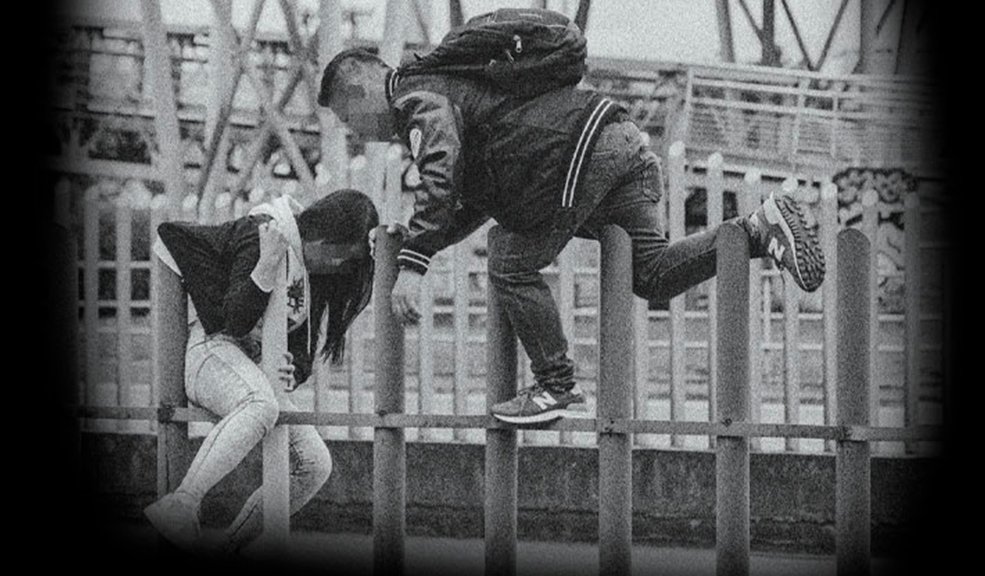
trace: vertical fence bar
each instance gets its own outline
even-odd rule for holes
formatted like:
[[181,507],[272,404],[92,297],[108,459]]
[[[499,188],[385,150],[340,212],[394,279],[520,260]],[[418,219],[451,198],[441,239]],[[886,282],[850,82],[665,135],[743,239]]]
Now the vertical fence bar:
[[[920,325],[921,309],[921,260],[920,201],[916,191],[904,195],[904,253],[905,287],[905,319],[906,395],[905,426],[913,427],[919,424],[919,411],[921,367]],[[916,448],[916,442],[906,442],[906,451],[912,453]]]
[[[115,216],[116,222],[116,289],[117,311],[117,374],[116,401],[118,406],[130,406],[130,388],[133,384],[133,367],[131,349],[131,257],[133,209],[128,195],[124,190],[117,199]],[[120,420],[118,424],[119,429],[124,430],[130,428],[132,423]]]
[[[824,417],[824,425],[834,425],[836,419],[837,397],[837,317],[838,302],[836,282],[829,281],[822,283],[823,327],[824,385],[825,402]],[[837,246],[838,222],[837,186],[828,180],[822,183],[820,197],[821,206],[820,239],[828,270],[837,270]],[[826,451],[835,452],[835,441],[826,441]]]
[[[717,279],[719,294],[716,312],[719,317],[717,340],[719,355],[719,420],[726,423],[747,422],[749,418],[749,252],[748,239],[744,231],[737,225],[727,224],[722,227],[717,242]],[[744,575],[749,573],[750,531],[749,516],[750,494],[749,447],[748,438],[719,436],[716,454],[716,505],[717,575]]]
[[[405,516],[406,462],[404,429],[376,427],[374,431],[373,494],[373,557],[374,573],[402,575],[404,571],[405,547]],[[386,234],[386,227],[377,227],[376,254],[374,329],[375,355],[374,387],[375,399],[374,412],[378,414],[399,414],[405,412],[404,361],[404,329],[392,312],[390,293],[397,277],[396,257],[400,247],[399,236]]]
[[[573,343],[575,334],[574,309],[574,272],[572,246],[569,242],[569,248],[562,251],[558,258],[560,308],[563,333]],[[571,445],[573,437],[571,431],[560,431],[560,445]]]
[[[650,395],[649,376],[649,361],[650,357],[648,328],[649,322],[649,302],[643,298],[635,297],[633,309],[634,353],[633,369],[635,384],[634,411],[633,416],[637,419],[646,419],[646,405]],[[653,447],[657,438],[650,434],[634,434],[634,443],[639,446]]]
[[215,199],[214,223],[222,223],[231,220],[233,217],[233,199],[231,194],[227,192],[221,192]]
[[[722,223],[724,214],[723,203],[724,185],[723,164],[724,160],[721,154],[716,152],[709,156],[707,161],[708,169],[706,192],[707,221],[706,226],[710,229]],[[708,315],[708,369],[709,379],[708,396],[709,400],[708,413],[709,420],[713,420],[717,412],[717,349],[711,340],[717,332],[717,316],[714,312],[717,308],[717,287],[715,282],[708,282],[708,301],[707,305]],[[715,436],[709,436],[709,448],[715,448]]]
[[[366,186],[363,190],[370,190],[374,192],[373,199],[378,207],[381,218],[385,218],[391,214],[392,203],[399,200],[389,198],[386,192],[385,184],[386,158],[390,144],[383,142],[367,142],[365,146],[365,171],[364,175]],[[386,220],[381,223],[390,223]]]
[[164,182],[169,209],[173,219],[177,214],[185,194],[185,184],[180,153],[182,149],[173,78],[173,70],[159,0],[141,0],[140,6],[143,25],[146,67],[149,73],[150,86],[153,92],[155,113],[154,118],[157,142],[160,155],[157,163]]
[[[278,425],[263,438],[262,445],[263,509],[264,543],[268,553],[283,554],[286,550],[289,533],[290,508],[289,503],[289,435],[287,425]],[[286,254],[277,274],[278,281],[270,296],[264,316],[262,331],[262,368],[269,382],[275,387],[279,387],[279,369],[284,363],[287,350],[287,265]]]
[[[761,422],[761,395],[763,383],[762,370],[763,349],[762,344],[763,325],[762,302],[763,286],[762,263],[759,259],[750,263],[749,280],[749,318],[750,344],[749,349],[750,417],[752,422]],[[755,170],[750,170],[744,177],[740,214],[749,215],[759,208],[762,200],[761,185],[761,174]],[[758,450],[760,446],[760,437],[750,439],[751,450]]]
[[[71,216],[71,184],[66,180],[61,180],[56,186],[54,194],[55,203],[49,238],[50,246],[48,265],[48,298],[51,305],[50,316],[51,324],[58,329],[52,336],[58,361],[62,365],[54,367],[61,388],[57,391],[58,407],[64,411],[57,414],[60,420],[57,425],[70,433],[71,451],[73,458],[78,458],[81,450],[80,419],[71,409],[80,403],[78,367],[79,363],[78,288],[78,247]],[[73,459],[73,471],[78,462]]]
[[[421,316],[418,326],[418,406],[420,414],[430,414],[435,412],[434,362],[434,350],[435,346],[434,333],[434,294],[432,290],[433,285],[434,273],[424,275],[422,279],[422,292],[425,296],[421,304]],[[422,440],[433,440],[435,437],[433,428],[422,428],[419,433]]]
[[[685,295],[681,294],[669,301],[670,337],[670,363],[671,367],[670,390],[670,412],[671,420],[681,420],[685,418],[686,395],[686,340]],[[668,225],[671,241],[676,241],[685,237],[685,201],[687,197],[687,191],[685,179],[685,144],[679,141],[671,145],[668,151],[669,164],[668,169],[669,184],[668,205]],[[673,447],[680,448],[684,446],[684,436],[674,434],[670,440]]]
[[100,203],[99,190],[93,186],[85,192],[84,203],[83,247],[84,267],[83,271],[84,297],[84,306],[83,321],[85,333],[85,390],[84,397],[86,406],[97,404],[101,357],[99,347],[100,342],[99,327],[99,281]]
[[[319,107],[318,111],[321,139],[321,165],[328,175],[328,186],[331,191],[348,186],[348,156],[345,134],[340,122],[332,111],[326,107]],[[320,24],[318,34],[319,69],[323,71],[333,57],[345,48],[343,4],[343,0],[319,0],[319,13]]]
[[[468,386],[470,381],[468,363],[469,283],[468,284],[469,248],[467,242],[460,242],[452,248],[454,299],[454,359],[453,404],[455,414],[462,415],[467,413]],[[453,433],[454,439],[458,441],[465,441],[467,437],[467,429],[456,428]]]
[[[370,331],[370,326],[376,323],[370,318],[375,315],[375,311],[379,294],[374,288],[372,312],[368,314],[362,314],[356,318],[350,331],[352,341],[351,352],[349,356],[348,403],[348,413],[358,413],[362,411],[360,408],[361,396],[364,390],[365,349],[363,340]],[[351,158],[348,165],[349,175],[348,179],[352,187],[359,190],[364,190],[375,201],[382,218],[384,214],[382,202],[382,187],[373,189],[366,155],[359,155]],[[348,427],[347,434],[350,439],[363,439],[364,430]]]
[[[485,463],[485,505],[484,510],[485,548],[485,575],[490,576],[511,576],[516,574],[517,524],[517,429],[504,427],[486,430]],[[515,395],[518,370],[518,355],[517,340],[500,296],[491,285],[487,297],[487,407],[510,399]],[[491,237],[499,231],[498,227],[493,227],[488,233]]]
[[198,208],[199,200],[197,195],[193,194],[188,194],[181,203],[180,208],[180,214],[178,218],[183,221],[193,222],[198,221]]
[[[840,306],[838,312],[838,426],[870,425],[870,342],[871,302],[870,258],[871,244],[861,232],[850,228],[840,233],[838,239],[838,254],[837,285]],[[836,534],[837,570],[838,575],[864,575],[870,573],[870,521],[871,505],[870,446],[866,441],[840,440],[836,460]]]
[[[365,341],[364,337],[368,331],[369,319],[360,314],[354,321],[349,333],[348,357],[349,361],[347,406],[349,413],[360,413],[359,396],[364,390],[363,381],[365,374],[363,369],[365,365],[365,352],[364,347]],[[347,432],[348,439],[363,439],[354,427],[348,427]],[[374,293],[374,303],[376,297]]]
[[[862,194],[863,219],[862,223],[863,231],[870,243],[868,275],[869,273],[870,293],[868,312],[870,319],[868,344],[871,348],[868,360],[871,377],[868,384],[872,387],[869,397],[870,423],[874,426],[879,426],[881,421],[880,413],[881,395],[877,363],[879,355],[877,346],[879,341],[878,298],[878,231],[879,225],[878,194],[875,190],[869,189]],[[876,453],[881,452],[882,443],[874,443],[871,450]]]
[[155,330],[153,376],[158,394],[157,404],[160,411],[157,436],[157,495],[161,497],[177,489],[190,463],[191,443],[188,437],[188,424],[183,422],[172,422],[168,416],[175,408],[188,406],[184,388],[184,362],[187,337],[187,301],[180,277],[158,258],[152,256],[153,283],[152,296],[152,325]]
[[[631,243],[628,234],[620,228],[609,226],[602,230],[601,239],[598,414],[599,420],[630,418],[632,413],[632,397],[633,333],[631,316],[633,308]],[[599,461],[599,553],[600,575],[629,575],[631,571],[632,487],[631,435],[624,431],[600,431],[598,437]]]
[[[800,402],[799,353],[799,330],[800,294],[799,289],[788,274],[783,276],[784,297],[784,422],[794,424],[799,423]],[[796,199],[799,187],[799,183],[796,177],[788,177],[782,184],[782,194]],[[788,438],[785,441],[786,450],[795,452],[799,450],[800,443],[798,438]]]
[[[152,249],[149,256],[150,274],[150,296],[152,303],[150,311],[150,320],[151,324],[150,343],[152,352],[151,363],[152,361],[149,397],[150,406],[157,406],[159,402],[159,379],[156,375],[156,359],[157,351],[161,349],[158,341],[161,335],[161,331],[158,326],[160,316],[155,309],[154,298],[159,282],[159,268]],[[149,246],[153,245],[157,236],[157,228],[170,217],[167,195],[161,194],[154,197],[151,202],[151,211],[149,233]],[[158,422],[151,422],[151,432],[158,433]]]

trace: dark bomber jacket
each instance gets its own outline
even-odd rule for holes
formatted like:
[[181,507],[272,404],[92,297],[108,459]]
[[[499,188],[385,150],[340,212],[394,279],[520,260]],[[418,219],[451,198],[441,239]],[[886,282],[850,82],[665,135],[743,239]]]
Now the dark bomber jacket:
[[[259,259],[260,251],[258,225],[271,217],[265,215],[247,216],[217,225],[201,225],[185,222],[167,222],[158,226],[158,234],[181,270],[183,284],[191,299],[206,334],[222,333],[239,340],[242,348],[255,362],[259,356],[259,342],[250,335],[265,313],[270,294],[261,290],[250,276]],[[303,324],[290,327],[288,335],[288,350],[292,353],[296,382],[303,383],[311,373],[311,356],[308,347],[307,330]]]
[[573,207],[598,135],[603,127],[625,113],[621,106],[594,92],[566,86],[531,99],[521,99],[495,91],[475,80],[445,75],[419,75],[404,77],[391,71],[385,86],[398,129],[415,160],[422,180],[422,190],[415,199],[415,211],[409,223],[409,235],[398,258],[399,266],[425,274],[434,254],[466,237],[491,217],[510,231],[538,231],[555,224]]

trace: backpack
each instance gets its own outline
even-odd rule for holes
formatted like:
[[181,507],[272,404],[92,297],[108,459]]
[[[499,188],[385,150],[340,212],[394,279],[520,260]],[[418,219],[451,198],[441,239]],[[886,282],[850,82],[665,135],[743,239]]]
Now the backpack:
[[558,88],[578,84],[586,72],[586,40],[579,28],[564,15],[549,10],[505,8],[471,18],[465,25],[449,32],[435,49],[398,69],[399,75],[442,74],[466,77],[486,82],[498,90],[515,96],[530,98]]

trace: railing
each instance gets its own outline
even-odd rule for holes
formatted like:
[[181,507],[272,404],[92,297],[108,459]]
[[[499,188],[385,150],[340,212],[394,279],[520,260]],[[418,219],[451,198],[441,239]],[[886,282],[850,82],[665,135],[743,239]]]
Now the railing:
[[[599,440],[599,574],[631,574],[632,565],[632,435],[653,432],[708,435],[716,437],[716,573],[748,575],[750,564],[750,438],[772,435],[831,440],[837,443],[836,514],[838,574],[868,574],[871,568],[870,443],[876,440],[939,440],[942,431],[938,427],[874,428],[869,425],[871,247],[868,239],[856,229],[837,234],[836,300],[838,304],[837,425],[820,426],[759,424],[751,422],[749,369],[751,293],[748,238],[737,224],[724,224],[717,242],[717,317],[718,387],[721,404],[708,423],[630,418],[633,331],[632,266],[630,239],[624,231],[610,226],[602,232],[600,306],[604,321],[599,327],[602,396],[596,418],[564,419],[551,427],[593,433]],[[412,427],[475,428],[486,433],[485,523],[486,573],[515,575],[517,536],[517,430],[488,416],[406,415],[403,364],[404,329],[390,311],[389,291],[395,279],[398,241],[381,230],[377,247],[376,306],[376,400],[373,413],[281,412],[277,427],[293,424],[373,425],[374,429],[373,486],[373,561],[375,573],[401,574],[405,573],[405,429]],[[158,436],[158,495],[172,491],[186,466],[189,450],[187,423],[213,420],[209,414],[184,406],[181,356],[185,338],[185,299],[176,276],[159,263],[155,267],[158,362],[161,401],[155,409],[82,408],[82,415],[116,419],[155,419],[161,426]],[[287,445],[271,434],[265,439],[264,460],[265,540],[279,553],[288,535]],[[516,382],[516,342],[508,318],[492,293],[488,339],[488,399],[490,403],[509,396]],[[267,345],[285,335],[264,334]],[[278,314],[277,305],[268,307],[268,314]]]
[[689,147],[708,152],[718,151],[728,156],[783,164],[795,169],[807,166],[831,170],[833,166],[854,165],[893,166],[924,174],[942,172],[943,150],[933,84],[923,79],[868,76],[828,76],[798,71],[769,72],[759,69],[695,67],[688,69],[685,108],[686,135]]
[[[77,195],[65,179],[61,196],[75,201],[76,229],[83,249],[80,261],[85,370],[81,395],[89,405],[148,406],[153,404],[149,277],[150,233],[163,218],[163,202],[136,181],[129,181],[111,204],[101,195],[99,186]],[[872,425],[913,426],[940,422],[944,373],[941,344],[932,335],[945,332],[939,265],[947,251],[930,224],[942,208],[934,195],[919,191],[908,195],[903,206],[889,205],[869,196],[859,225],[878,248],[887,242],[877,223],[880,211],[903,210],[904,233],[901,271],[878,273],[878,249],[873,250],[874,287],[905,273],[905,307],[885,311],[877,289],[872,297]],[[751,273],[751,369],[753,421],[768,423],[832,424],[835,412],[836,361],[834,319],[838,309],[830,276],[817,295],[803,295],[775,269],[754,262]],[[484,230],[437,257],[426,279],[435,298],[425,301],[420,326],[408,330],[406,368],[409,413],[484,415],[484,326],[487,321]],[[633,315],[635,373],[634,416],[682,421],[707,419],[716,406],[716,351],[711,343],[718,324],[712,313],[719,298],[711,281],[673,300],[667,310],[637,299]],[[700,164],[686,163],[683,146],[674,146],[668,159],[669,190],[662,202],[672,239],[685,235],[685,203],[706,200],[707,224],[714,224],[736,213],[749,214],[769,192],[792,194],[807,204],[817,220],[830,271],[837,265],[834,238],[850,211],[839,203],[834,183],[809,178],[766,179],[755,171],[725,164],[719,154]],[[598,253],[593,243],[575,240],[544,273],[555,292],[590,411],[597,399]],[[368,309],[352,327],[343,368],[318,367],[313,385],[294,393],[301,405],[329,412],[369,412],[373,402],[373,314]],[[393,148],[387,158],[354,159],[349,182],[363,190],[375,190],[376,204],[410,199],[399,192],[400,155]],[[692,435],[638,434],[633,441],[640,447],[710,448],[712,438]],[[522,443],[594,445],[594,435],[571,431],[526,431],[521,432]],[[215,212],[219,220],[241,215],[271,195],[255,189],[248,199],[219,195]],[[411,429],[407,440],[482,442],[477,430]],[[824,442],[756,438],[754,449],[824,451]],[[369,439],[369,428],[327,427],[321,433],[330,438]],[[187,197],[183,218],[197,220],[196,196]],[[520,383],[530,383],[532,376],[521,352],[518,369]],[[147,424],[129,422],[109,427],[123,431],[147,431]],[[919,445],[877,444],[877,450],[893,453]]]

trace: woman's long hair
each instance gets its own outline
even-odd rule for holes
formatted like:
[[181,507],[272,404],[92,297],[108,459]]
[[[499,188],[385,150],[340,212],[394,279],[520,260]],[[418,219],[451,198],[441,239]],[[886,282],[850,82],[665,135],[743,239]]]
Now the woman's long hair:
[[366,246],[365,254],[345,261],[337,272],[329,274],[310,275],[310,282],[312,331],[317,334],[324,314],[327,314],[326,333],[320,352],[323,359],[329,359],[333,365],[341,364],[344,353],[346,332],[353,321],[369,302],[372,294],[374,270],[374,261],[369,252],[368,243],[368,232],[379,225],[379,216],[371,200],[364,194],[355,190],[343,189],[323,197],[304,210],[298,217],[298,227],[303,241],[322,241],[344,244],[362,244]]

